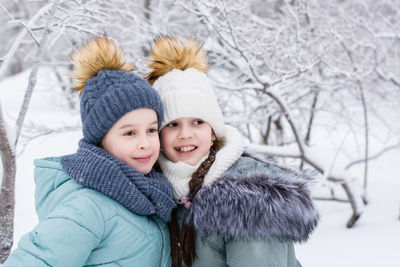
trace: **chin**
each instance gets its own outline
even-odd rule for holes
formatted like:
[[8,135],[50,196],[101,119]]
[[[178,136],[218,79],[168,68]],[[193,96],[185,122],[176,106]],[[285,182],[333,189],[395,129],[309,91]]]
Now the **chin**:
[[189,159],[184,161],[183,162],[189,165],[194,166],[199,162],[199,160],[193,159]]
[[143,168],[139,168],[136,166],[132,166],[130,165],[133,169],[140,173],[146,175],[144,174],[148,174],[151,170],[153,168],[145,168],[141,167]]
[[151,167],[150,169],[140,170],[138,170],[139,172],[145,175],[149,173],[151,171]]

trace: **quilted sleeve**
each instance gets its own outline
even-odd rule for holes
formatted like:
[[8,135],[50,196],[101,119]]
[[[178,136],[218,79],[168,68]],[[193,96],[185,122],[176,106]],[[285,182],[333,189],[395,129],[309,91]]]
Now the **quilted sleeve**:
[[100,208],[89,197],[81,194],[78,191],[65,199],[50,213],[29,233],[23,236],[20,241],[16,250],[14,250],[2,267],[49,266],[69,266],[83,266],[89,257],[93,249],[97,247],[102,238],[104,227],[104,221]]

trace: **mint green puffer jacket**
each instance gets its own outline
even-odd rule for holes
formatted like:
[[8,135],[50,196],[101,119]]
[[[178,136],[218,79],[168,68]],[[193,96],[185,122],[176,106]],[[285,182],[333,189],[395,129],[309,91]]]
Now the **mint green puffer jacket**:
[[50,266],[64,267],[87,266],[138,266],[142,267],[171,266],[169,233],[167,225],[156,216],[141,216],[132,213],[116,201],[96,191],[83,186],[70,179],[62,167],[59,158],[47,158],[35,161],[35,173],[36,191],[35,196],[37,213],[39,217],[39,224],[29,233],[22,237],[16,250],[12,252],[3,267]]

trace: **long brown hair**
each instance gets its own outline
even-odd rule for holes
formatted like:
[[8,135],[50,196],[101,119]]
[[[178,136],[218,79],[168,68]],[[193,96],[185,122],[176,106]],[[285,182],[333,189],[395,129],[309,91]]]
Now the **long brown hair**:
[[[172,258],[172,267],[181,267],[181,261],[182,259],[187,267],[191,267],[193,262],[196,257],[196,232],[194,228],[193,221],[186,222],[186,218],[188,211],[185,211],[182,227],[180,232],[179,229],[178,222],[176,217],[175,210],[172,213],[171,221],[169,225],[170,231]],[[193,200],[200,188],[202,187],[205,175],[207,174],[215,159],[216,154],[223,144],[223,139],[216,139],[210,149],[209,154],[207,158],[193,174],[189,184],[189,193],[188,198]]]

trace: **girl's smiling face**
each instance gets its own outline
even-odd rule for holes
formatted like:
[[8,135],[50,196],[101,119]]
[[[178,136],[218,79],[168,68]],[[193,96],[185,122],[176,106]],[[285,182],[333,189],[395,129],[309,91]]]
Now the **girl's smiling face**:
[[143,174],[149,173],[158,158],[160,145],[158,133],[158,122],[156,113],[153,109],[145,108],[140,108],[127,113],[117,121],[107,133],[103,139],[101,144],[104,149],[115,157],[124,162],[139,172]]
[[198,118],[184,117],[169,122],[161,131],[161,146],[164,154],[170,161],[175,162],[181,161],[193,166],[197,164],[209,151],[211,146],[211,142],[216,139],[211,127],[208,123]]

